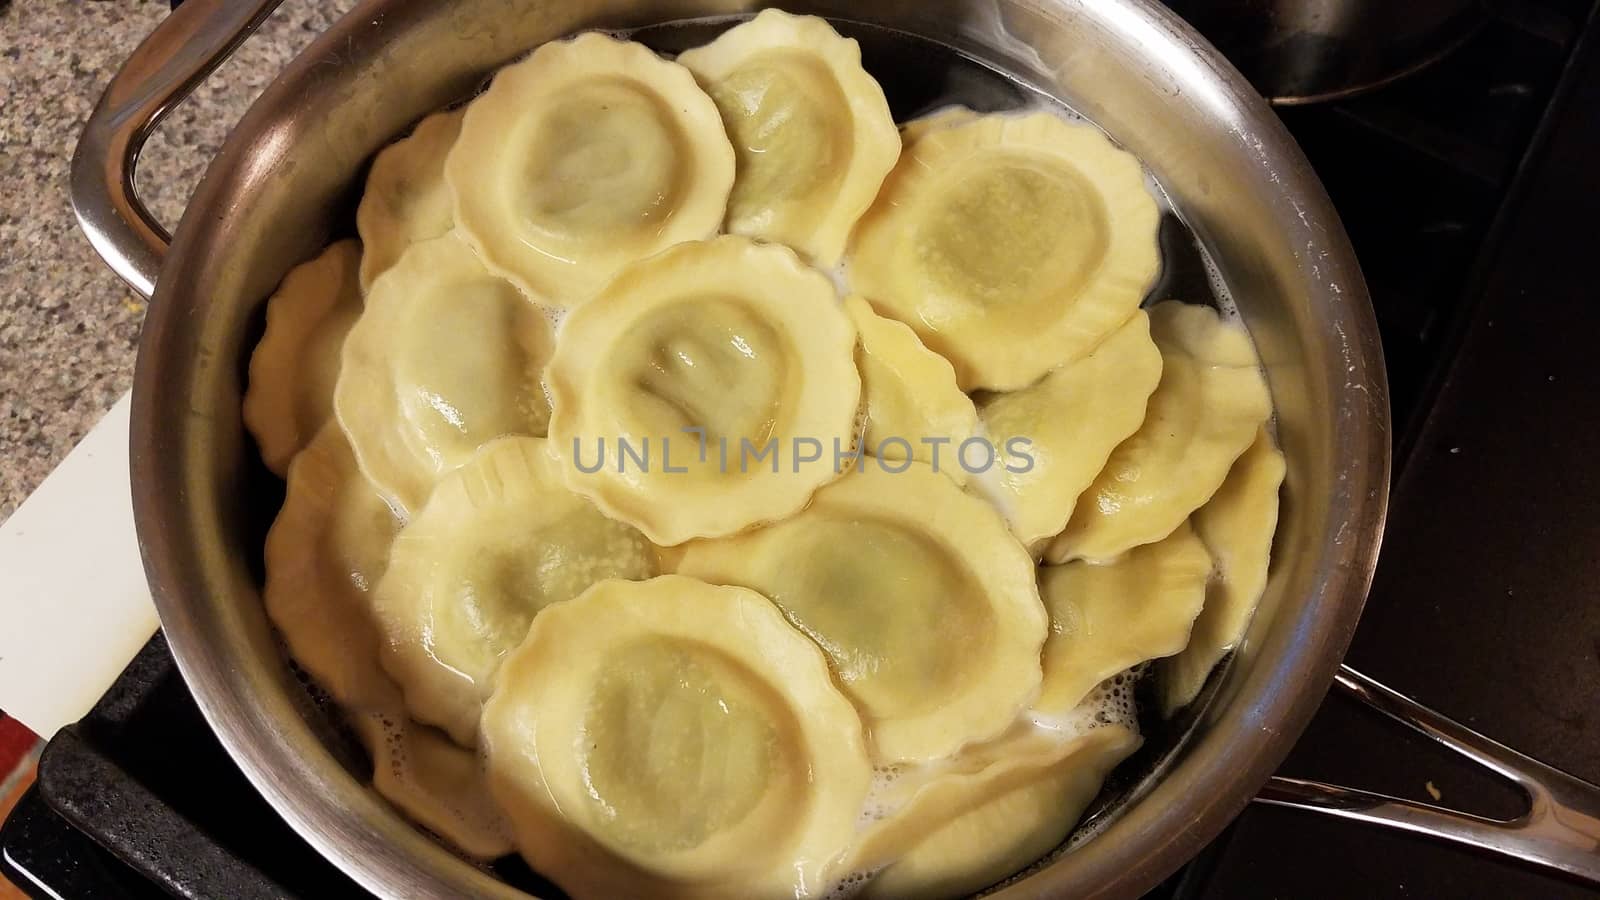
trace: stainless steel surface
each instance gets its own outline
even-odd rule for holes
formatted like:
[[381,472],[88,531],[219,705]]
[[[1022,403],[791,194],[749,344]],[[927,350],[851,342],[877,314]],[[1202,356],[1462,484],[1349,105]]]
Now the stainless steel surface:
[[1380,794],[1297,779],[1273,777],[1258,795],[1258,802],[1316,812],[1422,834],[1551,869],[1600,884],[1600,788],[1524,755],[1430,709],[1345,665],[1334,680],[1341,689],[1369,706],[1512,782],[1525,793],[1530,808],[1516,819],[1498,820]]
[[1484,21],[1484,0],[1284,0],[1167,0],[1168,4],[1206,36],[1275,104],[1298,104],[1333,100],[1376,88],[1423,68],[1455,48]]
[[[1135,897],[1186,860],[1230,820],[1274,770],[1321,700],[1349,641],[1371,575],[1384,518],[1389,468],[1388,406],[1379,342],[1362,280],[1337,217],[1304,158],[1265,103],[1221,57],[1173,14],[1144,0],[899,0],[867,5],[841,0],[795,0],[788,8],[907,31],[961,50],[1069,102],[1147,162],[1223,271],[1261,352],[1277,405],[1279,436],[1289,464],[1274,568],[1262,606],[1241,646],[1181,729],[1151,738],[1157,759],[1091,823],[1098,836],[1007,887],[1002,896]],[[471,92],[487,73],[539,43],[587,27],[625,28],[754,9],[746,0],[588,0],[558,4],[533,0],[366,0],[290,65],[240,122],[191,200],[156,284],[136,377],[131,444],[135,512],[150,581],[172,651],[200,705],[225,746],[273,806],[329,858],[380,895],[420,898],[511,895],[510,889],[457,859],[410,827],[342,767],[323,740],[322,720],[288,670],[259,602],[257,574],[263,511],[252,499],[258,472],[238,419],[242,374],[265,297],[290,267],[314,254],[349,207],[352,185],[371,154],[423,114]],[[106,252],[118,259],[137,258],[141,239],[127,228],[101,232]],[[197,59],[224,48],[237,36],[184,28]],[[89,221],[105,221],[92,188],[81,198]],[[160,31],[146,46],[177,49]]]
[[103,94],[92,113],[74,153],[70,183],[74,210],[80,225],[97,252],[131,288],[150,299],[170,237],[137,195],[133,176],[138,154],[154,127],[243,41],[282,0],[190,0],[172,13],[129,57]]

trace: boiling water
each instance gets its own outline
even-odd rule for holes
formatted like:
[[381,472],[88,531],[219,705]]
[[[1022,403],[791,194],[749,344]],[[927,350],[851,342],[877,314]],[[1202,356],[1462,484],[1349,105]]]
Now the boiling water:
[[[897,123],[955,105],[986,113],[1022,112],[1044,110],[1079,121],[1086,121],[1064,101],[1038,91],[1017,78],[948,47],[893,30],[835,20],[836,30],[860,42],[864,66],[881,84]],[[1226,283],[1210,254],[1176,209],[1158,179],[1147,173],[1146,186],[1161,210],[1159,238],[1163,268],[1146,298],[1147,304],[1170,298],[1208,305],[1229,319],[1239,317]],[[1161,734],[1166,724],[1140,715],[1134,698],[1145,670],[1141,666],[1107,680],[1067,717],[1053,721],[1021,722],[1018,726],[1040,728],[1067,741],[1093,728],[1119,724],[1144,731],[1147,749],[1123,767],[1144,768],[1174,736]],[[735,20],[723,18],[685,21],[613,34],[641,42],[668,56],[709,41]],[[929,777],[926,767],[897,766],[880,769],[858,824],[862,829],[895,811],[884,799],[899,779]],[[391,727],[383,737],[396,752],[386,754],[395,779],[421,782],[403,751],[403,735]],[[830,900],[843,900],[858,891],[874,873],[858,872],[845,875],[829,894]],[[848,289],[848,273],[843,269],[829,273],[844,294]],[[526,874],[495,867],[509,882],[526,883]],[[1067,848],[1086,838],[1093,829],[1081,828]],[[464,819],[472,819],[476,810],[455,810]],[[1093,806],[1085,820],[1094,820],[1097,810]]]

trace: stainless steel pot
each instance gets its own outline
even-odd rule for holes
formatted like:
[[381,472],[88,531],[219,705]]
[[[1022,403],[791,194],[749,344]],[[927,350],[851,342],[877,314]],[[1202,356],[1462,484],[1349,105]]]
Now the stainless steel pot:
[[[307,840],[379,895],[418,898],[514,895],[511,889],[452,856],[402,820],[354,776],[327,720],[293,677],[262,610],[255,562],[270,512],[239,418],[242,379],[264,299],[290,266],[314,254],[344,216],[366,159],[422,114],[468,94],[488,72],[542,41],[589,27],[630,27],[689,17],[750,11],[746,0],[366,0],[288,66],[239,123],[198,188],[171,244],[131,191],[136,151],[154,123],[262,20],[277,0],[187,0],[131,57],[94,111],[73,163],[73,199],[89,239],[123,278],[152,298],[136,374],[131,443],[134,502],[141,547],[167,639],[192,692],[225,746],[262,794]],[[1186,719],[1151,738],[1143,767],[1120,774],[1087,828],[1097,836],[1006,887],[1003,896],[1135,896],[1192,856],[1266,783],[1333,681],[1363,603],[1383,524],[1389,464],[1388,406],[1379,342],[1362,280],[1337,216],[1301,153],[1262,100],[1222,58],[1174,15],[1141,0],[885,0],[795,0],[789,8],[913,32],[964,51],[1074,104],[1147,162],[1221,266],[1261,350],[1277,406],[1289,477],[1269,590],[1242,646]],[[1328,786],[1274,779],[1262,799],[1441,835],[1599,879],[1595,790],[1473,734],[1346,670],[1338,683],[1381,709],[1514,778],[1530,793],[1534,809],[1515,823],[1498,823]]]

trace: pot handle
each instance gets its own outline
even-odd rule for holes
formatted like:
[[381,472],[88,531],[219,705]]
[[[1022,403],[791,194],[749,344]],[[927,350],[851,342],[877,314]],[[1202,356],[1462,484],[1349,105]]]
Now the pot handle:
[[139,151],[155,126],[250,35],[282,0],[190,0],[177,7],[145,38],[113,78],[88,119],[73,156],[70,183],[71,202],[81,227],[98,254],[133,290],[149,299],[171,237],[136,195],[135,172]]
[[1522,790],[1530,803],[1527,811],[1512,820],[1498,820],[1371,792],[1285,777],[1273,777],[1255,799],[1264,804],[1318,812],[1390,827],[1482,850],[1600,885],[1600,789],[1484,736],[1353,669],[1342,665],[1334,683],[1350,696],[1511,781]]

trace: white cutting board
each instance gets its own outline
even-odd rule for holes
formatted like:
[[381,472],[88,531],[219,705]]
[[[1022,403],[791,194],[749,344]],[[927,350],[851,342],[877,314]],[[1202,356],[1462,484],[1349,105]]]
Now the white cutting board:
[[128,463],[129,396],[125,394],[74,450],[0,528],[0,708],[46,739],[85,714],[157,629],[158,622],[147,585],[133,524]]

